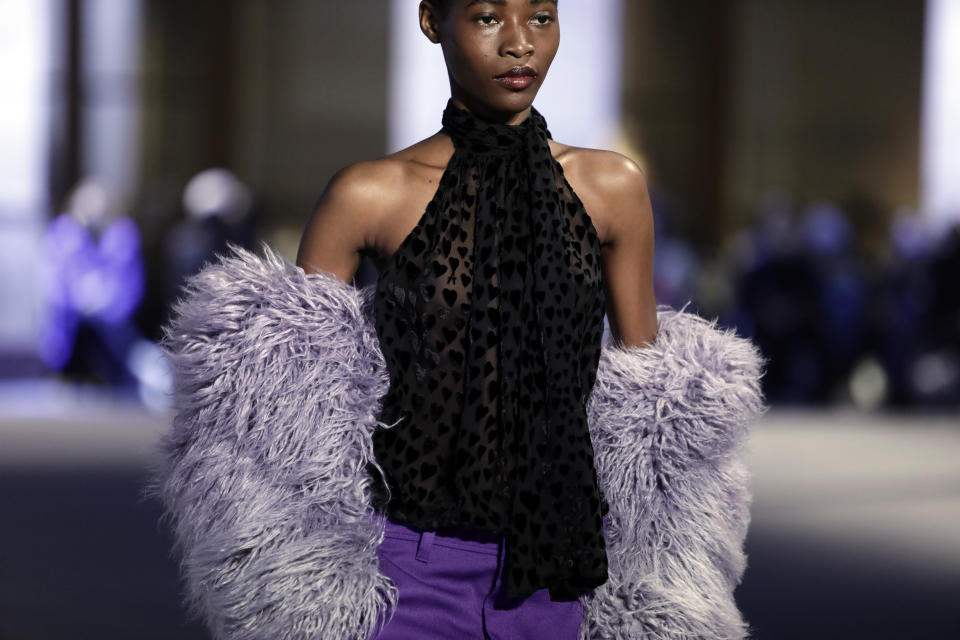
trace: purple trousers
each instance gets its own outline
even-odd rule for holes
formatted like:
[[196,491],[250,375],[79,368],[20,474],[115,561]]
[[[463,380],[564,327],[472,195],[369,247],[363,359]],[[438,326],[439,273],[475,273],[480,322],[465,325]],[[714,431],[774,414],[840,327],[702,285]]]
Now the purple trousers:
[[372,635],[372,640],[577,640],[583,615],[579,601],[561,602],[550,601],[548,589],[542,589],[523,599],[511,599],[506,596],[503,573],[504,543],[502,535],[461,527],[423,533],[387,519],[385,539],[378,549],[381,572],[396,583],[399,594],[398,605],[379,633]]

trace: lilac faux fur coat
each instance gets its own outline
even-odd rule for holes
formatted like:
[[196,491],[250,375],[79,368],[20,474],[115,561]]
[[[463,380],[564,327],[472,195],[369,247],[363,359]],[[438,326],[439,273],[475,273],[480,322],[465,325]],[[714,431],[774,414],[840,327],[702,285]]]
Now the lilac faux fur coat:
[[[396,607],[397,589],[379,570],[376,550],[384,535],[383,519],[370,516],[370,479],[364,468],[373,458],[371,433],[387,426],[376,419],[389,380],[373,324],[373,285],[358,289],[326,273],[307,273],[264,245],[263,256],[234,247],[188,281],[162,342],[175,370],[176,414],[148,490],[161,499],[174,537],[190,611],[203,620],[217,640],[365,640],[373,635],[379,613]],[[749,523],[750,477],[743,458],[748,429],[765,410],[759,382],[765,362],[752,343],[695,315],[659,307],[659,332],[651,347],[617,347],[607,335],[587,413],[600,486],[610,505],[606,531],[610,580],[581,599],[585,612],[581,639],[719,640],[746,638],[749,630],[732,595],[746,566],[743,544]]]

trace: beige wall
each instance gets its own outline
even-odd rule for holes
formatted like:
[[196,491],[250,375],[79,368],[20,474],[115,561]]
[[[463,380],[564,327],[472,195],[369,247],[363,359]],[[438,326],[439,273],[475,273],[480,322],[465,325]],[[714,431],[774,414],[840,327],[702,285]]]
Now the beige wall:
[[385,149],[388,11],[382,0],[208,0],[202,3],[166,0],[150,1],[147,40],[147,111],[144,132],[144,183],[160,198],[173,205],[189,176],[212,165],[227,166],[250,184],[262,200],[266,217],[262,226],[266,234],[284,226],[301,230],[316,198],[334,172],[349,163],[382,155]]
[[281,2],[266,0],[247,0],[241,4],[240,39],[246,46],[239,47],[237,62],[243,81],[237,85],[238,107],[235,160],[238,168],[275,204],[285,208],[276,210],[284,219],[302,218],[333,173],[347,164],[379,156],[385,153],[386,137],[387,40],[389,11],[382,0],[288,0]]
[[625,79],[625,111],[633,140],[647,162],[651,182],[681,203],[689,215],[682,225],[703,248],[750,219],[763,190],[779,186],[803,202],[821,198],[837,199],[859,197],[885,210],[917,203],[923,3],[858,0],[740,0],[732,3],[712,0],[636,0],[627,3]]
[[[625,3],[624,115],[632,143],[641,151],[652,185],[674,197],[688,213],[678,226],[702,248],[717,244],[720,237],[749,220],[762,191],[781,186],[801,200],[860,196],[886,210],[916,203],[923,3],[814,0],[630,0]],[[385,0],[209,0],[201,4],[179,0],[148,1],[143,162],[144,188],[154,208],[175,203],[187,178],[211,164],[225,164],[250,183],[264,200],[267,227],[299,230],[328,178],[343,165],[385,153],[389,6]]]
[[725,181],[724,200],[733,210],[749,211],[759,190],[771,186],[783,186],[803,200],[822,198],[838,199],[861,194],[885,209],[918,203],[918,166],[921,83],[923,3],[846,0],[839,2],[800,0],[743,0],[736,25],[736,61],[729,124],[731,161]]

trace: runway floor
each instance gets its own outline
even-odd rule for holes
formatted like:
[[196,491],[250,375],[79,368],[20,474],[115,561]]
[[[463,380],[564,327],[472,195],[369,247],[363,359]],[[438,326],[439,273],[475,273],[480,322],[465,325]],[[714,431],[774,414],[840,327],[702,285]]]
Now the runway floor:
[[[960,417],[943,415],[867,415],[846,411],[771,411],[758,425],[749,444],[754,493],[751,529],[747,539],[748,569],[735,596],[757,640],[804,639],[947,640],[960,638],[960,442]],[[80,392],[47,383],[0,387],[0,601],[0,640],[208,638],[199,624],[188,622],[180,602],[176,568],[169,556],[169,540],[158,524],[159,506],[140,497],[147,464],[152,460],[152,446],[169,418],[145,413],[133,405],[114,402],[92,391]]]

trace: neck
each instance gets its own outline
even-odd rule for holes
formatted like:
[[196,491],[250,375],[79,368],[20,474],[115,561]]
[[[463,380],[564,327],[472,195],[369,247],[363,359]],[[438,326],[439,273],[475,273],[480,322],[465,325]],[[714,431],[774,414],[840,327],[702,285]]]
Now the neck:
[[474,114],[481,119],[500,124],[513,125],[517,125],[521,124],[529,118],[531,113],[531,107],[529,106],[520,111],[499,111],[490,109],[489,106],[483,104],[469,98],[452,95],[451,97],[454,103],[458,108],[467,110]]

